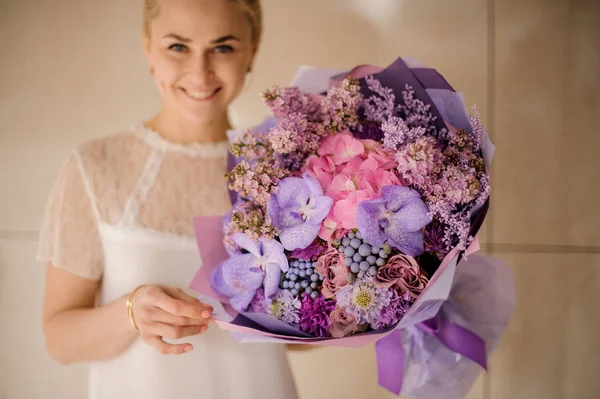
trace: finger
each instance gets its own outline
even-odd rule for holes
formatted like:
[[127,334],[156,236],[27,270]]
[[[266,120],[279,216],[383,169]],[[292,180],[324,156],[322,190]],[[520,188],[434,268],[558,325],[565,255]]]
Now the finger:
[[174,340],[192,336],[198,335],[205,331],[207,326],[177,326],[164,323],[155,322],[148,325],[144,326],[143,332],[146,334],[150,334],[160,336],[165,338],[174,339]]
[[167,292],[167,293],[175,298],[182,300],[189,303],[202,303],[198,299],[188,294],[182,289],[178,287],[164,287],[165,292]]
[[206,309],[199,301],[194,304],[185,302],[185,301],[175,298],[162,291],[155,292],[154,305],[166,311],[167,312],[175,315],[198,319],[206,319],[211,316],[204,317],[203,313]]
[[189,343],[177,344],[170,344],[165,342],[160,336],[152,335],[143,335],[142,338],[146,343],[155,349],[162,354],[169,355],[178,355],[189,352],[193,350],[193,346]]
[[158,322],[176,326],[199,326],[207,324],[210,321],[207,319],[199,319],[182,316],[175,315],[155,306],[152,311],[149,319],[153,322]]
[[203,311],[203,317],[207,318],[211,316],[213,311],[212,306],[203,303],[198,299],[188,294],[183,290],[179,288],[168,287],[164,290],[174,298],[181,300],[187,303],[194,304],[199,304],[203,306],[206,312],[207,310],[210,314]]

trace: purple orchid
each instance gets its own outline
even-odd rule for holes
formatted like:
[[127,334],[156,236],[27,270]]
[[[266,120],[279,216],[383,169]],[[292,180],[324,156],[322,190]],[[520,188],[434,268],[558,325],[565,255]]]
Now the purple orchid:
[[289,265],[281,244],[275,240],[261,239],[257,242],[253,241],[250,237],[242,233],[234,233],[232,239],[239,248],[248,252],[238,255],[234,255],[217,267],[211,276],[211,285],[217,292],[230,298],[230,302],[233,308],[240,312],[245,311],[260,287],[264,285],[264,294],[266,298],[270,298],[277,294],[280,280],[281,272],[287,272]]
[[316,238],[320,230],[322,221],[326,218],[333,204],[333,199],[324,195],[319,182],[305,173],[302,178],[298,177],[289,177],[280,181],[277,194],[272,195],[268,203],[267,211],[273,225],[280,230],[279,238],[285,249],[291,251],[308,247]]
[[417,256],[423,253],[424,248],[422,228],[432,221],[428,213],[428,208],[421,198],[418,192],[407,187],[391,185],[382,188],[382,198],[362,202],[358,205],[356,216],[357,226],[363,237],[369,244],[380,247],[386,242],[393,247],[410,256]]

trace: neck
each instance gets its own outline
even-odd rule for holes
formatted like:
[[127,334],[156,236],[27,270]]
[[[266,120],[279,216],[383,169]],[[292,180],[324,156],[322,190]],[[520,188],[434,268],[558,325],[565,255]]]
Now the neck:
[[156,132],[169,141],[180,144],[219,142],[227,139],[227,132],[231,127],[227,113],[225,113],[220,117],[210,120],[198,122],[187,119],[164,109],[150,121],[146,123],[146,126]]

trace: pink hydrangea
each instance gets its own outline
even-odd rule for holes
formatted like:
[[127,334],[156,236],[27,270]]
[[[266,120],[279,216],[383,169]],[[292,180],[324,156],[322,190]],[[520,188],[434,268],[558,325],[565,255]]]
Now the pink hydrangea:
[[359,190],[348,193],[350,194],[345,198],[336,202],[333,207],[333,220],[339,223],[340,227],[346,229],[351,229],[356,227],[356,211],[359,204],[363,201],[372,199],[375,195],[373,193],[366,190]]
[[360,141],[353,137],[349,131],[344,131],[327,138],[321,142],[321,146],[317,151],[320,156],[329,155],[336,166],[347,162],[358,155],[362,155],[365,150],[363,145]]
[[304,170],[309,174],[318,180],[319,183],[326,193],[328,187],[332,180],[336,167],[334,163],[328,155],[322,156],[313,155],[308,158],[306,162],[306,166]]

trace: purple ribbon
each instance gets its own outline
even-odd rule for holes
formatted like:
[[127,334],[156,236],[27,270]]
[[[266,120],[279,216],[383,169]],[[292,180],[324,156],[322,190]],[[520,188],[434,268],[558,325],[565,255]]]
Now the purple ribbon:
[[[480,365],[483,369],[487,370],[487,358],[485,341],[477,335],[465,328],[450,322],[439,315],[433,318],[418,324],[419,328],[426,333],[435,337],[442,343],[451,350],[464,356]],[[404,355],[400,330],[396,330],[376,343],[376,351],[378,371],[378,379],[380,386],[397,395],[401,394],[404,375]]]

